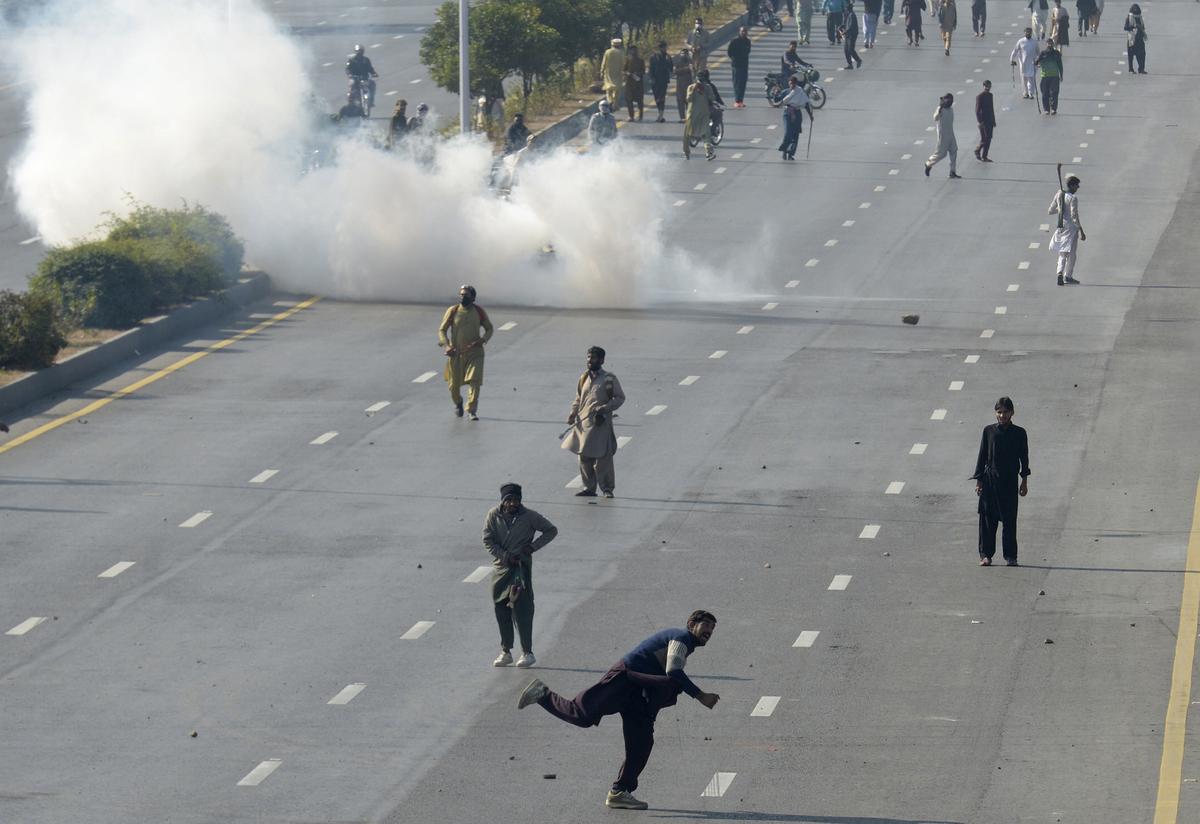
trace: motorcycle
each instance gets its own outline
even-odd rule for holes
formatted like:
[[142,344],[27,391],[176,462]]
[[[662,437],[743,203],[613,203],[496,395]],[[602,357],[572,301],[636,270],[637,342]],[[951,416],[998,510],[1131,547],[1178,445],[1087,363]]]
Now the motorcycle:
[[360,102],[364,119],[370,118],[371,110],[373,103],[372,82],[370,78],[358,77],[352,77],[351,82],[351,94],[357,97]]
[[[720,145],[723,139],[724,132],[723,117],[720,116],[716,117],[710,117],[709,124],[711,143],[715,146]],[[701,136],[693,136],[689,138],[690,147],[697,147],[701,141]],[[718,105],[714,104],[714,107],[718,113],[723,112],[723,108]]]
[[764,2],[759,6],[757,22],[771,31],[776,32],[782,31],[783,27],[783,23],[781,19],[775,12],[769,3]]
[[[765,75],[763,79],[765,96],[772,107],[779,107],[788,92],[788,78],[792,75],[783,73]],[[819,71],[813,67],[802,68],[801,86],[809,97],[814,109],[821,109],[826,101],[826,94],[823,88],[815,83],[820,77]]]

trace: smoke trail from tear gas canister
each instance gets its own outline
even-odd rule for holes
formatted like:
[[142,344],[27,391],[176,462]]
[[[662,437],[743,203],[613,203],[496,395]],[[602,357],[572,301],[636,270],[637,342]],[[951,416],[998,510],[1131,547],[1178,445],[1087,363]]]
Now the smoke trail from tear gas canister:
[[[524,165],[511,201],[500,200],[488,189],[491,149],[479,142],[461,139],[388,153],[350,136],[336,141],[335,162],[301,176],[301,159],[322,130],[309,105],[311,93],[300,48],[256,4],[241,0],[231,25],[224,0],[57,0],[11,44],[29,91],[29,141],[12,165],[11,178],[19,209],[49,243],[62,243],[89,234],[108,212],[124,213],[130,197],[160,207],[197,202],[224,214],[247,243],[247,259],[269,271],[278,286],[351,299],[432,300],[452,294],[460,282],[471,281],[498,301],[573,306],[635,306],[665,296],[730,293],[733,287],[663,243],[658,226],[665,195],[656,182],[655,160],[617,151],[582,156],[564,150]],[[538,254],[549,243],[555,254]]]

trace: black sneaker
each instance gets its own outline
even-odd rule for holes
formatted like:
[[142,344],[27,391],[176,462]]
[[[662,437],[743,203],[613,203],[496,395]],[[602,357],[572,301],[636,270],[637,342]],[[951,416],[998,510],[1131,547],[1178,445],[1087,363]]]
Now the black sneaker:
[[927,177],[930,177],[931,167],[928,163],[924,163],[924,175]]
[[961,179],[961,176],[954,172],[951,172],[948,176],[949,179]]
[[596,497],[597,493],[593,490],[584,489],[574,494],[577,497]]
[[455,405],[455,416],[461,418],[464,414],[464,410],[463,405],[460,403]]
[[1057,280],[1057,285],[1059,286],[1063,286],[1064,284],[1064,279],[1062,275],[1058,275]]

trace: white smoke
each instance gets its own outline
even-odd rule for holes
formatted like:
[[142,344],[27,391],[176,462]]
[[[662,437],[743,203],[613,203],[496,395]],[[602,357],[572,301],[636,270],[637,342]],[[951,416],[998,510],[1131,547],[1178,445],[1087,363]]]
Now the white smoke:
[[473,282],[495,302],[614,307],[641,305],[656,298],[727,294],[737,289],[662,242],[660,219],[667,201],[651,157],[620,149],[585,156],[563,149],[522,167],[510,201],[488,189],[491,149],[478,141],[427,142],[402,152],[386,152],[361,139],[339,138],[333,163],[301,175],[304,156],[320,138],[302,51],[255,3],[239,0],[231,22],[225,0],[60,0],[9,44],[29,93],[29,141],[9,170],[19,210],[50,244],[64,243],[92,233],[107,212],[124,213],[131,198],[160,207],[197,202],[226,215],[247,244],[247,257],[285,288],[350,299],[435,300],[453,293],[460,282]]

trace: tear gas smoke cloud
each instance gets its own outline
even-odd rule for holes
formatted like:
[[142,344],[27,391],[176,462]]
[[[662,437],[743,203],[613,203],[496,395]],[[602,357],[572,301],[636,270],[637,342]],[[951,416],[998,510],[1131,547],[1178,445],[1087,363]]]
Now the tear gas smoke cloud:
[[[562,150],[525,166],[510,201],[499,200],[487,187],[491,150],[479,141],[461,140],[422,146],[411,152],[384,152],[352,137],[337,140],[336,162],[301,175],[302,160],[319,138],[302,48],[250,0],[239,0],[232,27],[223,0],[62,0],[11,40],[16,62],[29,89],[29,141],[13,163],[11,178],[19,209],[48,243],[63,243],[89,234],[108,212],[125,212],[130,196],[152,205],[173,206],[185,200],[223,212],[246,241],[248,258],[286,288],[351,299],[440,300],[469,280],[497,302],[612,307],[640,305],[658,298],[714,297],[742,290],[663,242],[660,219],[665,201],[651,157],[617,150],[585,156]],[[553,243],[555,256],[537,255],[545,243]]]

